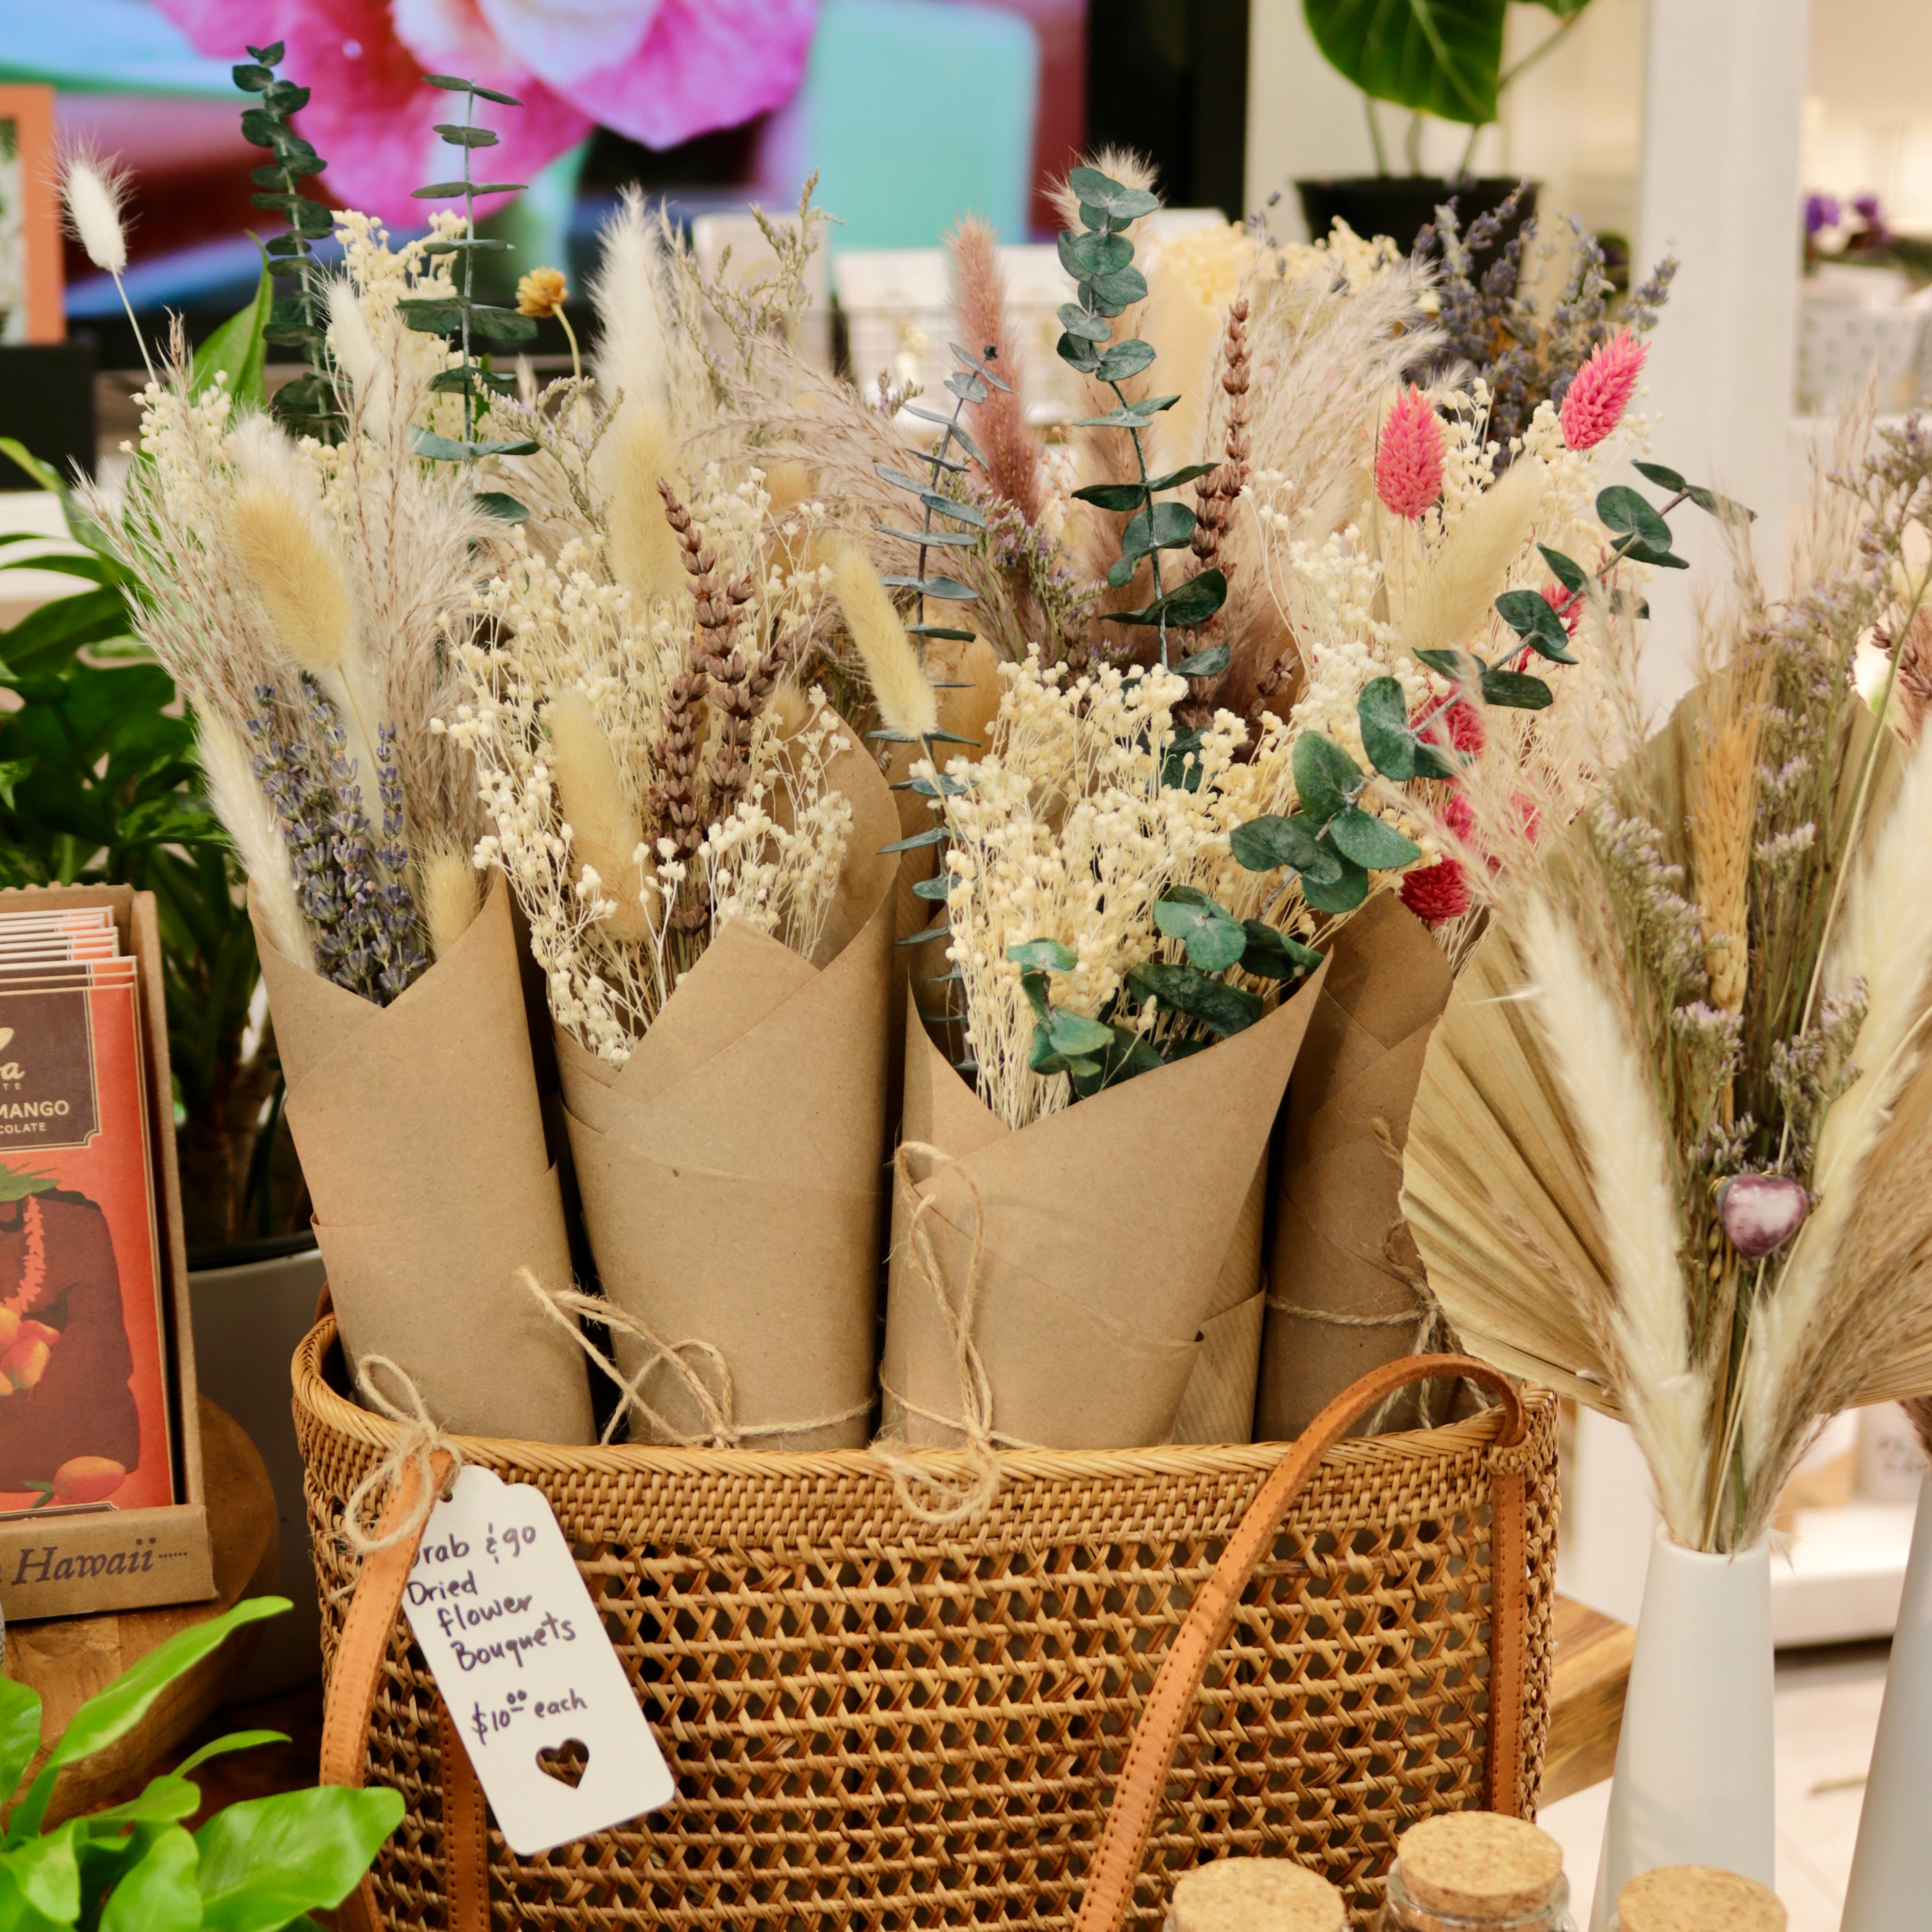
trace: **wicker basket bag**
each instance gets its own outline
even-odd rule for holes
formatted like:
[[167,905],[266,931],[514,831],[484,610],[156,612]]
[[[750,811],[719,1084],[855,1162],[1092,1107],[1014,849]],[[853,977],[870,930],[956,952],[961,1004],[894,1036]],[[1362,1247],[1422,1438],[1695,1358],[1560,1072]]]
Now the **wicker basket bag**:
[[[340,1535],[346,1498],[396,1442],[394,1426],[345,1399],[332,1319],[322,1320],[295,1358],[295,1406],[325,1610],[324,1781],[388,1783],[406,1798],[406,1816],[342,1916],[345,1927],[484,1932],[930,1927],[987,1924],[1155,1932],[1175,1876],[1207,1858],[1234,1854],[1292,1856],[1372,1906],[1404,1825],[1445,1809],[1534,1810],[1546,1724],[1555,1546],[1555,1402],[1462,1358],[1412,1358],[1364,1376],[1291,1445],[1004,1454],[995,1500],[965,1528],[935,1532],[904,1512],[887,1468],[864,1451],[790,1454],[458,1441],[460,1455],[548,1497],[678,1781],[665,1810],[536,1858],[516,1858],[494,1828],[470,1764],[398,1609],[415,1539],[354,1562]],[[1450,1372],[1489,1384],[1499,1406],[1437,1430],[1342,1442],[1352,1420],[1407,1381]],[[407,1460],[389,1492],[386,1520],[405,1520],[425,1480],[446,1482],[454,1463],[439,1450],[427,1479]]]

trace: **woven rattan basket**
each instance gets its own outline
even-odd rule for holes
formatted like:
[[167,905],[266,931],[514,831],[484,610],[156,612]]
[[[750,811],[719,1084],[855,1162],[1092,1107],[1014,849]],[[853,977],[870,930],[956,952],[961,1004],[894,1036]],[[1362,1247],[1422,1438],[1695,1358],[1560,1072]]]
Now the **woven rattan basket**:
[[396,1605],[413,1548],[371,1558],[358,1577],[339,1535],[344,1499],[394,1441],[394,1427],[344,1398],[333,1320],[324,1319],[295,1358],[295,1406],[325,1611],[325,1778],[392,1784],[409,1808],[345,1924],[568,1932],[1006,1924],[1060,1928],[1107,1920],[1154,1932],[1175,1875],[1208,1858],[1231,1854],[1292,1856],[1342,1886],[1359,1912],[1376,1901],[1397,1832],[1416,1817],[1476,1806],[1533,1813],[1546,1724],[1556,1511],[1555,1402],[1536,1391],[1438,1430],[1339,1442],[1352,1415],[1411,1374],[1478,1366],[1437,1358],[1391,1366],[1330,1407],[1298,1444],[1006,1454],[996,1501],[964,1530],[933,1532],[901,1510],[888,1472],[864,1452],[781,1454],[460,1441],[462,1455],[548,1496],[677,1778],[677,1802],[633,1825],[524,1860],[487,1823],[481,1792]]

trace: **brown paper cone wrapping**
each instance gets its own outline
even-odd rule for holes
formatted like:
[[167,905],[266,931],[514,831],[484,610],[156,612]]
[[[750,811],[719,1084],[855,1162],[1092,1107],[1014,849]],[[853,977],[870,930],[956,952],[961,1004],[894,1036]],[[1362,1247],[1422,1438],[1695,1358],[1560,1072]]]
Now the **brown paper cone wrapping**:
[[[862,1446],[870,1432],[885,1129],[886,1034],[896,860],[879,852],[897,833],[886,781],[864,752],[852,747],[833,760],[830,776],[854,803],[854,820],[839,899],[815,963],[739,921],[722,926],[620,1069],[598,1059],[559,1029],[556,1038],[571,1142],[588,1237],[606,1296],[666,1344],[680,1350],[718,1407],[710,1415],[674,1366],[660,1361],[640,1391],[668,1426],[656,1430],[633,1410],[633,1440],[715,1438],[720,1414],[748,1448],[806,1449]],[[652,1352],[642,1339],[620,1330],[614,1336],[620,1367],[634,1376]]]
[[[971,1289],[970,1339],[988,1382],[994,1442],[1072,1449],[1146,1446],[1169,1439],[1195,1365],[1234,1225],[1265,1145],[1322,980],[1321,973],[1294,999],[1256,1025],[1199,1054],[1144,1075],[1014,1132],[1003,1127],[947,1062],[913,1013],[908,1016],[905,1141],[940,1149],[943,1159],[909,1152],[916,1185],[935,1204],[922,1224],[953,1310]],[[886,1432],[916,1444],[956,1444],[966,1438],[958,1361],[934,1290],[907,1243],[911,1206],[903,1187],[896,1192],[882,1383]],[[976,1223],[983,1218],[983,1250],[976,1275],[971,1267]]]
[[373,1354],[389,1356],[412,1378],[437,1424],[458,1433],[579,1444],[594,1438],[586,1370],[580,1351],[516,1279],[527,1266],[548,1286],[570,1285],[568,1250],[557,1178],[547,1158],[506,884],[497,876],[476,920],[454,947],[386,1009],[335,986],[280,954],[258,920],[256,932],[287,1090],[286,1112],[307,1182],[345,1348],[352,1364]]
[[1199,1348],[1169,1439],[1176,1443],[1244,1443],[1252,1440],[1257,1386],[1267,1300],[1261,1265],[1267,1198],[1268,1157],[1264,1149],[1235,1220],[1208,1312],[1202,1321]]
[[[1448,962],[1426,928],[1391,894],[1380,895],[1342,929],[1333,946],[1328,976],[1290,1082],[1254,1430],[1259,1441],[1292,1440],[1331,1397],[1370,1368],[1414,1351],[1422,1318],[1413,1280],[1420,1268],[1401,1216],[1400,1158],[1430,1036],[1454,984]],[[1414,1426],[1417,1399],[1408,1396],[1381,1420],[1386,1429]]]

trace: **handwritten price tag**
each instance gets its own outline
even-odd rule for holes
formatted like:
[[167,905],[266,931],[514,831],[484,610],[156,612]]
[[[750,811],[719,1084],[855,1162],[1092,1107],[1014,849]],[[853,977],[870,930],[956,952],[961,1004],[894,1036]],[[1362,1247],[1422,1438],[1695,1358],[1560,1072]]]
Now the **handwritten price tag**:
[[434,1508],[404,1595],[409,1624],[462,1735],[500,1831],[518,1856],[530,1856],[638,1816],[674,1797],[674,1781],[590,1597],[548,1502],[533,1486],[506,1484],[490,1471],[467,1464],[460,1469],[451,1498]]

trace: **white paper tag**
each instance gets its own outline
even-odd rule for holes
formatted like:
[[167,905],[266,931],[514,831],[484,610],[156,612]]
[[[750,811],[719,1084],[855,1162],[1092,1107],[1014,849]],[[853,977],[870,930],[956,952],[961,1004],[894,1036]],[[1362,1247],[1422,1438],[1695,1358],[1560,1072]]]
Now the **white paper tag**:
[[404,1595],[408,1622],[463,1738],[503,1838],[519,1856],[531,1856],[634,1818],[673,1798],[675,1783],[591,1600],[548,1500],[532,1485],[506,1485],[492,1471],[465,1464],[448,1499],[432,1509]]

